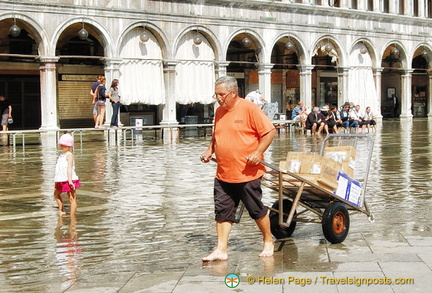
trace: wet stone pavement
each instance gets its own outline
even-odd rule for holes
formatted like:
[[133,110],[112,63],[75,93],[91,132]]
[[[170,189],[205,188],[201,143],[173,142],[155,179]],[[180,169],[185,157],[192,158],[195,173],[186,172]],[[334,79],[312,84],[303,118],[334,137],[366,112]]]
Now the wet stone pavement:
[[[203,264],[200,259],[212,250],[216,242],[212,199],[215,164],[201,164],[198,157],[207,147],[210,137],[188,137],[172,143],[145,137],[137,142],[108,140],[101,131],[84,133],[82,144],[77,143],[75,151],[76,169],[82,183],[78,191],[78,212],[76,217],[59,217],[53,197],[54,168],[59,151],[55,144],[55,136],[45,134],[33,144],[31,138],[23,151],[21,147],[0,146],[0,292],[254,292],[429,292],[432,285],[431,177],[432,173],[432,122],[425,119],[384,121],[373,136],[375,144],[366,196],[376,221],[371,224],[363,213],[352,215],[349,235],[343,243],[331,244],[325,240],[320,223],[298,223],[292,237],[286,241],[277,243],[274,258],[258,259],[261,248],[261,235],[253,222],[245,212],[240,224],[235,224],[229,239],[229,261]],[[266,161],[276,164],[285,158],[287,151],[318,151],[322,138],[281,131],[266,154]],[[238,275],[241,283],[232,289],[224,277],[231,273]],[[264,202],[271,206],[278,196],[264,187]]]

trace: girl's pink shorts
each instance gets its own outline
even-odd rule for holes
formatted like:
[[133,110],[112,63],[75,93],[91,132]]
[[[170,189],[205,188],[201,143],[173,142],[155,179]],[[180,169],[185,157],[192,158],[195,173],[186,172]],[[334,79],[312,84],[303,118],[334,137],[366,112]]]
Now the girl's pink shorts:
[[[55,184],[55,188],[57,191],[64,192],[68,192],[72,191],[68,183],[68,181],[64,181],[66,182],[56,182]],[[79,180],[73,180],[72,182],[74,183],[75,187],[75,189],[81,186],[81,184]]]

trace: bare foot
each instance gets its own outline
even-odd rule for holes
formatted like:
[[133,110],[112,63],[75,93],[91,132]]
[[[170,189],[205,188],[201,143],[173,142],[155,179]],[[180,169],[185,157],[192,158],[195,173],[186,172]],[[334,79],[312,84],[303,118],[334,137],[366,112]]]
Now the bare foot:
[[59,213],[59,217],[60,216],[66,215],[66,212],[62,211],[57,212]]
[[269,257],[273,256],[274,252],[274,246],[273,242],[264,242],[264,246],[263,250],[259,255],[259,257]]
[[224,261],[228,259],[228,257],[227,253],[222,252],[217,249],[210,254],[206,257],[202,258],[202,261],[205,262],[220,261]]

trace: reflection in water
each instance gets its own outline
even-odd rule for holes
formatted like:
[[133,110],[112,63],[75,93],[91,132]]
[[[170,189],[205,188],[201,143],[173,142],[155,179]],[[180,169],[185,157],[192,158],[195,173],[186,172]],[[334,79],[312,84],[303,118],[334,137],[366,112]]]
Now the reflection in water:
[[202,263],[202,268],[210,270],[212,273],[212,275],[217,276],[224,277],[229,273],[228,268],[228,261],[219,261],[215,262],[206,262]]
[[[30,285],[38,292],[58,292],[90,275],[136,271],[146,273],[181,269],[197,262],[213,248],[216,238],[214,227],[213,180],[216,164],[200,164],[199,155],[207,148],[210,138],[189,138],[169,144],[159,140],[143,140],[139,145],[128,142],[110,143],[95,134],[84,134],[82,147],[75,150],[76,170],[82,183],[77,199],[79,228],[74,218],[58,218],[55,202],[52,197],[53,180],[57,149],[51,138],[42,139],[42,145],[26,145],[25,153],[0,146],[0,159],[4,172],[0,172],[0,249],[0,269],[3,291],[23,291]],[[355,215],[351,222],[352,231],[396,233],[402,231],[408,234],[420,231],[429,231],[432,220],[430,195],[432,171],[431,160],[431,148],[432,123],[425,119],[415,119],[411,121],[386,121],[372,135],[375,139],[375,148],[366,192],[371,210],[376,218],[375,224],[368,224],[365,215]],[[247,215],[243,215],[242,222],[234,227],[230,237],[230,250],[234,256],[251,257],[251,266],[247,268],[252,274],[254,266],[260,273],[271,274],[271,270],[298,269],[311,252],[305,248],[291,244],[271,260],[259,260],[256,256],[261,250],[261,244],[257,240],[255,223]],[[288,151],[319,151],[323,137],[314,137],[281,131],[266,153],[266,161],[276,164],[285,159]],[[314,240],[322,238],[321,225],[298,223],[292,239],[309,239],[313,233]],[[228,261],[228,268],[222,263],[207,266],[215,275],[233,271]],[[276,198],[274,192],[264,188],[264,203],[271,206]],[[54,284],[48,290],[44,284]]]
[[[79,257],[82,251],[81,247],[78,243],[78,236],[76,228],[77,224],[76,216],[72,215],[68,218],[59,215],[58,219],[58,223],[55,229],[54,235],[57,243],[55,248],[57,262],[56,263],[59,269],[61,275],[65,277],[67,281],[63,283],[63,287],[66,288],[70,287],[77,279],[77,272],[79,268]],[[65,226],[64,221],[69,219],[69,224]]]

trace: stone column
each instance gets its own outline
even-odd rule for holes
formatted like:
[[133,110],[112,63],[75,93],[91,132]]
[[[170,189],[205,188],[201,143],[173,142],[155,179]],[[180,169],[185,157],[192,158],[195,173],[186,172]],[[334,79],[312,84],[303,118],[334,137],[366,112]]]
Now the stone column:
[[216,79],[223,76],[226,76],[227,72],[227,67],[229,66],[230,62],[222,61],[218,62],[217,61],[217,65],[216,72],[217,74]]
[[412,74],[413,70],[411,69],[407,69],[402,71],[401,78],[401,96],[400,101],[401,113],[400,117],[403,118],[409,118],[413,117],[411,109],[412,100],[411,102],[412,95],[411,92],[411,86]]
[[396,14],[398,14],[399,10],[399,2],[396,0],[389,0],[389,13]]
[[357,9],[362,11],[366,11],[368,6],[368,1],[358,1],[357,4],[358,2],[357,6],[358,5]]
[[[404,1],[404,15],[411,16],[413,16],[414,12],[413,14],[414,10],[413,5],[413,1]],[[418,0],[413,0],[416,1]]]
[[371,110],[375,113],[376,117],[381,119],[382,117],[381,111],[382,97],[382,71],[385,69],[381,67],[378,67],[374,69],[374,76],[376,91],[376,95],[378,100],[377,103],[378,107],[377,109],[373,109]]
[[271,102],[271,69],[272,69],[274,65],[272,64],[263,64],[259,66],[258,75],[259,73],[259,88],[263,96],[267,101],[267,102]]
[[327,7],[329,7],[329,0],[322,0],[322,6]]
[[166,94],[165,103],[163,110],[163,115],[162,120],[160,124],[163,125],[176,125],[179,123],[176,119],[176,111],[175,88],[175,69],[178,62],[176,61],[164,61],[164,74],[165,90]]
[[[120,68],[121,59],[106,59],[105,64],[105,68],[106,86],[107,90],[109,90],[113,79],[118,79],[120,75],[119,66]],[[109,126],[111,121],[111,118],[113,113],[112,105],[109,99],[107,97],[106,110],[105,126]],[[120,120],[120,115],[119,113],[118,120],[118,124],[119,126],[123,125]],[[119,86],[120,92],[121,90],[121,83]]]
[[[170,125],[174,126],[179,124],[176,118],[176,111],[175,88],[175,78],[176,72],[175,70],[178,63],[177,61],[164,61],[164,71],[165,93],[165,104],[162,113],[162,119],[159,125]],[[179,128],[163,128],[163,138],[164,142],[173,142],[178,140],[179,136]]]
[[375,12],[379,12],[383,11],[382,4],[382,0],[373,0],[373,11]]
[[[300,71],[300,99],[304,104],[304,106],[310,109],[311,109],[312,105],[312,71],[314,67],[313,65],[299,65],[298,67]],[[294,104],[296,104],[296,101],[293,101]]]
[[429,76],[428,83],[428,89],[427,106],[427,116],[430,118],[432,118],[432,71],[430,70],[428,70],[428,78]]
[[425,4],[425,0],[418,0],[418,17],[420,17],[424,18],[426,14]]
[[59,128],[58,124],[57,101],[57,79],[56,64],[60,58],[57,57],[40,57],[40,74],[41,96],[41,125],[40,130],[58,130]]
[[349,8],[348,1],[349,0],[340,0],[340,7],[343,8]]
[[[288,71],[290,71],[286,69],[282,69],[282,106],[282,112],[285,113],[286,113],[287,110],[286,107],[288,104],[288,100],[286,94],[286,81],[287,83],[286,77]],[[293,104],[294,104],[297,102],[294,100],[292,100]],[[292,117],[287,117],[287,119],[290,119]]]
[[337,68],[338,72],[338,105],[341,105],[348,100],[349,97],[347,97],[348,93],[348,85],[349,67],[339,67]]

